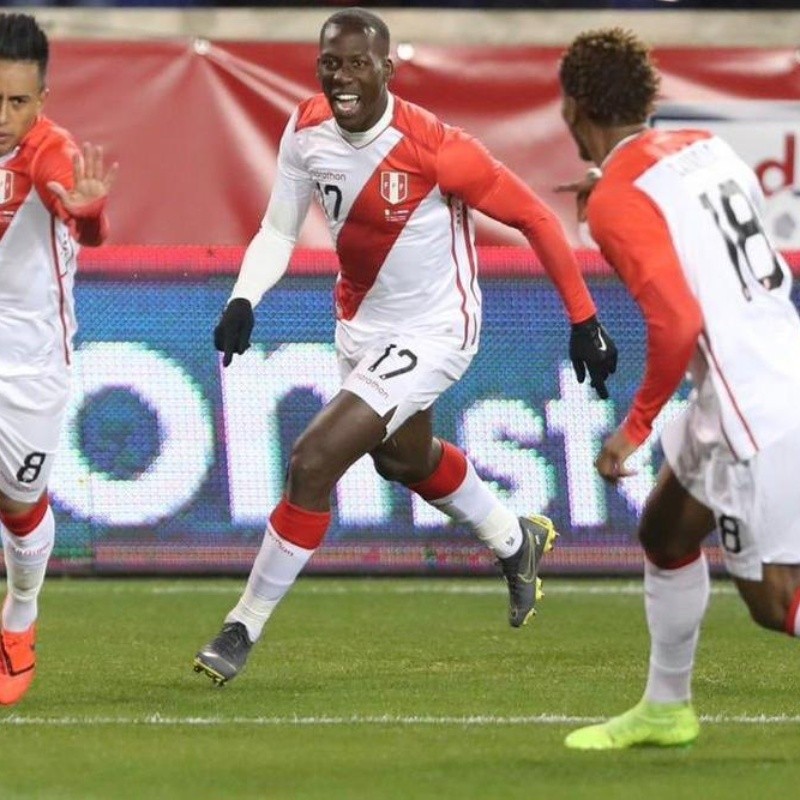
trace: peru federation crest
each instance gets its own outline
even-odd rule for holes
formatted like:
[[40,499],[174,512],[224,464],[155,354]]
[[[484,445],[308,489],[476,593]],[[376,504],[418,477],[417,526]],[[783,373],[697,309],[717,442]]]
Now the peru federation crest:
[[0,169],[0,206],[10,201],[13,195],[13,185],[14,173],[8,170]]
[[382,171],[380,178],[380,191],[382,198],[392,205],[400,203],[407,199],[408,193],[408,174],[404,172],[388,171]]

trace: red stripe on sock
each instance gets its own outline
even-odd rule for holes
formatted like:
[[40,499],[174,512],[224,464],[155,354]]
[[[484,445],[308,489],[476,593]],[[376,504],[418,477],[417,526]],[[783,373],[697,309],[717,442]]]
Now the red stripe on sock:
[[673,560],[659,557],[645,550],[645,556],[652,564],[660,569],[667,570],[675,570],[687,566],[700,558],[702,554],[702,550],[698,550],[682,558]]
[[800,611],[800,587],[795,592],[795,593],[786,617],[785,626],[786,633],[793,637],[798,636],[797,616]]
[[429,477],[417,483],[407,485],[410,489],[428,501],[440,499],[454,493],[461,485],[466,477],[467,469],[467,462],[465,454],[457,447],[446,441],[441,441],[442,449],[442,455],[438,465]]
[[270,524],[278,535],[283,539],[302,548],[312,550],[317,548],[323,539],[330,523],[331,511],[322,512],[310,511],[293,504],[284,497],[273,511],[270,517]]
[[20,514],[10,514],[6,512],[0,512],[0,518],[8,531],[16,536],[23,537],[31,533],[41,522],[49,506],[49,498],[45,493],[34,506],[27,511]]

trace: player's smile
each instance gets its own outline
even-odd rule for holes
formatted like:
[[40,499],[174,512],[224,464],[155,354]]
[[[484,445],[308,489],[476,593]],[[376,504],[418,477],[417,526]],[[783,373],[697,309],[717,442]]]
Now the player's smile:
[[355,93],[341,92],[337,93],[335,92],[330,99],[332,109],[337,120],[341,117],[349,118],[358,113],[360,103],[360,99],[359,95]]

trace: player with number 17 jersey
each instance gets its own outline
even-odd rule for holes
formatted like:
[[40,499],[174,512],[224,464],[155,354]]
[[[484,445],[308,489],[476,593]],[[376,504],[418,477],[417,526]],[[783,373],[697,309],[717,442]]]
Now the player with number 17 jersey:
[[521,520],[498,500],[458,446],[433,435],[433,407],[438,398],[464,375],[479,345],[481,305],[471,207],[519,230],[531,244],[560,293],[571,319],[570,356],[580,382],[589,374],[595,391],[607,397],[606,379],[616,368],[616,350],[597,319],[594,304],[557,219],[536,195],[471,137],[440,122],[434,115],[389,93],[388,84],[394,74],[388,26],[372,12],[356,7],[335,12],[321,27],[317,71],[322,91],[299,105],[289,120],[280,145],[276,178],[262,226],[248,245],[233,292],[213,333],[225,369],[248,349],[254,324],[253,308],[284,273],[314,193],[326,213],[340,265],[335,289],[337,357],[342,384],[294,442],[287,464],[284,493],[272,512],[244,592],[217,635],[195,655],[194,668],[221,683],[236,677],[274,609],[323,540],[332,519],[331,495],[338,480],[367,453],[381,478],[401,484],[421,500],[471,528],[499,560],[509,589],[509,624],[519,628],[533,616],[539,596],[538,562],[556,539],[552,522],[541,515]]
[[[272,211],[268,222],[293,241],[314,194],[325,211],[341,267],[335,291],[339,337],[358,340],[395,329],[438,336],[452,340],[459,349],[472,353],[477,349],[481,325],[481,300],[471,207],[522,231],[537,252],[561,294],[573,323],[592,317],[596,310],[551,211],[536,201],[532,192],[489,154],[478,141],[459,130],[443,124],[432,113],[392,95],[382,118],[367,132],[347,135],[337,125],[325,96],[320,94],[302,103],[290,119],[281,142],[276,181],[271,198]],[[249,296],[237,286],[232,296]]]

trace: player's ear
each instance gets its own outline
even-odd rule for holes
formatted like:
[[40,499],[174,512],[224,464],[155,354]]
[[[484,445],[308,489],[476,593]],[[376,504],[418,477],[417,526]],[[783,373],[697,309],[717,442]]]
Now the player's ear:
[[384,70],[385,80],[387,84],[394,76],[395,70],[394,63],[391,58],[384,58]]
[[563,94],[561,110],[562,116],[566,124],[571,126],[575,124],[577,120],[579,111],[577,101],[573,97]]
[[49,89],[47,86],[43,86],[36,97],[37,113],[41,113],[45,101],[49,95]]

